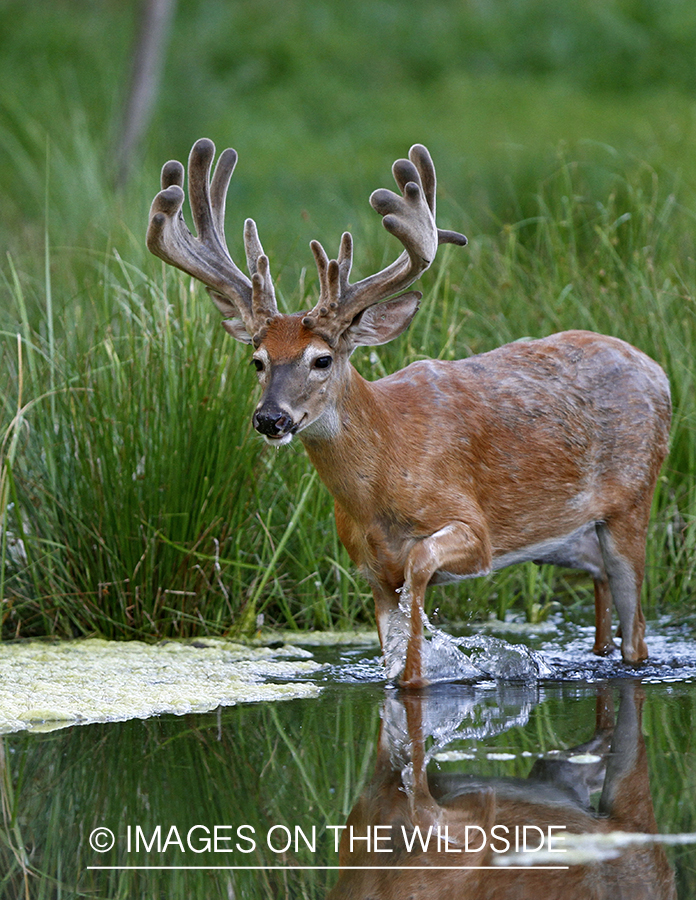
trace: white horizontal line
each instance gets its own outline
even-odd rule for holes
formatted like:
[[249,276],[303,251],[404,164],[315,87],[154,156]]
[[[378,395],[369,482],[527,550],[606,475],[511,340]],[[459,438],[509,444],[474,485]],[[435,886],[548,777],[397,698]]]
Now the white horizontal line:
[[498,871],[533,870],[560,871],[569,869],[569,866],[544,866],[540,865],[518,866],[373,866],[237,866],[198,866],[194,865],[170,866],[150,866],[146,865],[120,866],[87,866],[88,870],[233,870],[249,871],[268,870],[299,871],[310,871],[321,870],[326,871],[367,870],[378,871],[431,870],[494,870]]

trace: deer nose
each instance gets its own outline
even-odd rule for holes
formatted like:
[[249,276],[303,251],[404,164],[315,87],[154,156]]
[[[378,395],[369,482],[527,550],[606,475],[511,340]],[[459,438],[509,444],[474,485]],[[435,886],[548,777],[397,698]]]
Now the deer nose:
[[253,416],[253,425],[256,430],[263,435],[270,437],[277,437],[285,435],[293,428],[294,424],[293,419],[286,413],[278,409],[262,409],[256,411]]

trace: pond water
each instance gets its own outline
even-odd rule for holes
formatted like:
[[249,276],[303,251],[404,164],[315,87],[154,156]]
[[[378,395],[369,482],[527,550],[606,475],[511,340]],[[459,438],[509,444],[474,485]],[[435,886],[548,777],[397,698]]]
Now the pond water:
[[477,898],[552,900],[583,898],[696,898],[696,640],[685,630],[653,625],[649,632],[650,664],[638,672],[616,661],[591,657],[586,629],[555,626],[535,636],[498,635],[540,653],[548,670],[541,678],[442,685],[409,695],[386,684],[375,645],[308,648],[320,668],[293,677],[320,690],[303,699],[241,704],[208,712],[71,726],[45,732],[18,731],[0,736],[0,898],[207,898]]

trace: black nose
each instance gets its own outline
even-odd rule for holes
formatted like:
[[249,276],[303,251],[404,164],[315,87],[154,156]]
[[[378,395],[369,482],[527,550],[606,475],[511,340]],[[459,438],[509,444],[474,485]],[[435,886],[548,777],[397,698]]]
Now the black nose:
[[263,408],[254,412],[253,421],[253,426],[261,434],[271,437],[283,436],[291,430],[294,424],[292,418],[286,413],[277,409],[263,409]]

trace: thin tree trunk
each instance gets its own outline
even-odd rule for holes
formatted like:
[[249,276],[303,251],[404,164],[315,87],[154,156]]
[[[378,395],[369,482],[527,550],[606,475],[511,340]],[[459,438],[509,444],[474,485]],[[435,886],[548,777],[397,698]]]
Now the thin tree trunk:
[[140,15],[140,21],[135,44],[129,91],[125,106],[117,154],[116,187],[123,187],[127,181],[141,140],[148,126],[158,89],[165,56],[165,47],[169,27],[175,11],[176,0],[143,0]]

